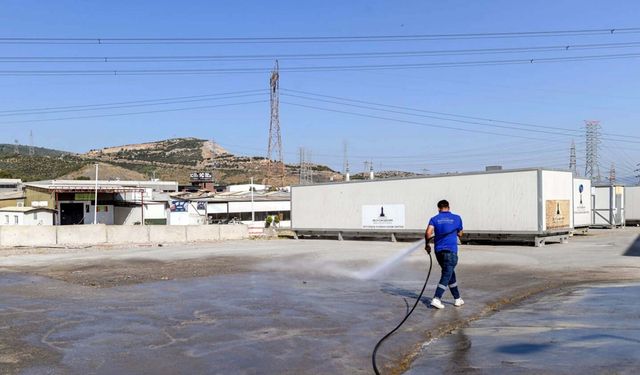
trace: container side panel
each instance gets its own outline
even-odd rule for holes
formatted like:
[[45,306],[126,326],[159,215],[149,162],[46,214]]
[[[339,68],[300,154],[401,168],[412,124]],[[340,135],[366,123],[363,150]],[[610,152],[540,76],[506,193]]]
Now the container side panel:
[[537,200],[537,170],[502,173],[452,176],[443,176],[401,180],[382,180],[366,182],[300,186],[293,187],[292,196],[292,212],[295,229],[321,229],[370,230],[363,227],[363,223],[373,223],[375,218],[369,218],[371,210],[370,206],[380,206],[382,212],[385,205],[393,206],[392,216],[404,211],[404,220],[386,215],[375,223],[402,223],[402,228],[394,228],[409,230],[424,230],[430,217],[437,213],[436,205],[439,200],[446,199],[450,202],[452,211],[462,216],[465,230],[470,231],[495,232],[536,232],[538,219]]
[[640,186],[634,186],[630,187],[625,187],[625,215],[626,221],[635,222],[640,222]]
[[542,195],[544,203],[543,207],[544,213],[543,217],[545,218],[543,230],[556,230],[573,228],[573,223],[572,204],[573,194],[572,190],[573,186],[573,176],[571,172],[542,170],[542,186],[543,188]]
[[574,226],[576,228],[592,226],[592,214],[591,183],[590,179],[576,178],[575,177],[573,185],[573,204]]

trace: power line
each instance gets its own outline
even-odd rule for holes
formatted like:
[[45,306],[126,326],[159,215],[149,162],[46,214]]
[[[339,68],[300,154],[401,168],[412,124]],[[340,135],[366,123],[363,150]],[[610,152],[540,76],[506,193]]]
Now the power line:
[[[321,72],[379,70],[400,69],[422,69],[489,66],[534,64],[586,61],[618,60],[638,58],[640,53],[627,53],[625,54],[590,55],[566,57],[550,57],[503,60],[484,60],[449,62],[414,63],[406,64],[380,64],[358,65],[310,66],[297,66],[279,69],[284,72],[295,72],[300,73]],[[238,74],[265,73],[270,70],[263,68],[206,68],[204,69],[133,69],[83,70],[0,70],[0,76],[120,76],[143,75],[196,75],[219,74]]]
[[[545,134],[567,136],[575,136],[576,130],[568,129],[564,132],[545,130],[516,128],[512,126],[482,123],[482,122],[471,121],[445,118],[436,116],[424,115],[402,111],[385,109],[355,104],[344,103],[328,100],[312,98],[302,96],[287,94],[286,93],[282,95],[303,99],[335,104],[352,107],[372,110],[390,113],[419,117],[430,118],[447,121],[484,126],[488,127],[511,130],[535,133],[538,134]],[[640,144],[640,141],[626,140],[615,140],[620,142]],[[541,128],[554,129],[550,127],[540,126]]]
[[249,61],[266,60],[271,61],[275,59],[284,60],[306,60],[376,58],[399,58],[429,56],[438,56],[496,54],[533,52],[550,52],[584,50],[594,50],[624,48],[635,48],[640,46],[640,42],[635,42],[584,44],[568,44],[543,46],[513,47],[475,49],[435,50],[403,51],[368,52],[336,53],[276,54],[230,55],[200,55],[190,56],[186,55],[168,56],[29,56],[0,56],[1,63],[90,63],[115,63],[138,62],[192,62],[215,61]]
[[237,95],[251,93],[265,92],[267,90],[261,89],[255,89],[253,90],[246,90],[240,91],[198,95],[173,97],[154,99],[127,101],[113,102],[97,104],[88,104],[67,106],[51,107],[30,108],[10,110],[0,110],[0,116],[5,116],[23,114],[35,114],[29,112],[35,112],[54,111],[61,112],[64,110],[72,110],[84,108],[91,110],[105,109],[100,107],[125,106],[132,104],[162,102],[178,102],[183,100],[198,99],[217,98],[221,96]]
[[295,106],[324,111],[345,114],[362,117],[377,119],[426,127],[433,128],[454,130],[473,133],[476,134],[482,134],[498,136],[502,136],[523,139],[551,142],[561,142],[558,140],[552,140],[540,138],[536,138],[503,133],[491,132],[474,129],[470,129],[427,123],[413,121],[381,116],[366,114],[355,112],[333,109],[302,104],[282,101],[280,102],[283,103]]
[[232,106],[246,105],[250,104],[265,103],[269,100],[258,100],[256,101],[249,101],[243,102],[212,105],[188,107],[177,108],[162,110],[143,111],[135,112],[121,113],[109,114],[93,115],[69,117],[53,118],[46,119],[26,120],[16,121],[0,122],[1,125],[7,125],[25,123],[47,122],[69,120],[84,119],[108,117],[113,117],[135,115],[147,114],[162,113],[182,111],[214,108]]
[[354,104],[342,103],[334,101],[306,97],[297,95],[283,94],[283,95],[291,97],[322,102],[329,103],[358,108],[385,112],[390,113],[406,115],[420,117],[437,119],[447,121],[491,127],[503,129],[514,130],[556,135],[571,136],[574,134],[571,134],[556,132],[540,130],[515,128],[511,126],[488,124],[463,120],[451,119],[440,117],[424,115],[401,111],[384,109]]
[[223,96],[212,97],[199,99],[183,100],[170,101],[151,103],[110,106],[105,106],[93,108],[59,110],[43,111],[26,112],[14,114],[0,114],[0,117],[9,117],[31,115],[49,114],[58,113],[77,112],[96,111],[127,108],[155,106],[163,105],[180,104],[197,102],[219,100],[233,99],[256,96],[263,96],[263,93],[255,93],[253,94],[246,94]]
[[327,36],[297,36],[267,37],[177,37],[155,38],[126,37],[120,38],[84,38],[11,37],[0,38],[0,43],[9,44],[177,44],[184,43],[189,44],[212,43],[326,43],[375,42],[387,42],[427,40],[489,39],[576,36],[587,36],[625,34],[634,34],[640,32],[640,28],[636,27],[628,28],[611,28],[564,30],[530,31],[506,32],[472,33],[428,34],[398,35]]
[[[537,124],[502,120],[484,117],[463,115],[447,112],[443,112],[433,111],[416,108],[386,104],[349,98],[320,94],[304,91],[284,88],[283,91],[285,91],[285,95],[291,96],[290,94],[286,94],[286,92],[291,92],[300,93],[308,95],[339,100],[343,101],[366,104],[397,109],[412,111],[422,113],[436,114],[441,115],[482,121],[516,125],[538,129],[543,129],[560,130],[580,134],[584,133],[580,130],[555,126],[548,126]],[[625,135],[609,133],[602,133],[600,134],[612,137],[633,138],[640,139],[640,137],[636,136]],[[426,117],[438,119],[443,119],[443,118],[432,116],[424,116]],[[450,121],[455,121],[457,120],[444,119]]]

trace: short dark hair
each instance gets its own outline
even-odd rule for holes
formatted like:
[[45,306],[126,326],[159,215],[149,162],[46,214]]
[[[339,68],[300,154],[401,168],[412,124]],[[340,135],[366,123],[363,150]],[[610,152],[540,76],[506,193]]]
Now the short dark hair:
[[446,200],[442,200],[438,202],[437,207],[440,209],[449,208],[449,202]]

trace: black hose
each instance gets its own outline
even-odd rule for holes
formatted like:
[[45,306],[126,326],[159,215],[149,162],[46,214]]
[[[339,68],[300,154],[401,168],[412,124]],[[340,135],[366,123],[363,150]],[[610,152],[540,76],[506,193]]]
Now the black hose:
[[431,274],[433,262],[432,257],[430,252],[428,252],[429,256],[429,268],[427,276],[425,282],[419,295],[415,303],[409,312],[405,316],[403,320],[391,331],[379,340],[374,349],[372,355],[372,363],[374,371],[376,375],[381,375],[377,367],[376,360],[377,351],[385,340],[386,340],[396,332],[408,319],[417,307],[421,301],[425,291]]

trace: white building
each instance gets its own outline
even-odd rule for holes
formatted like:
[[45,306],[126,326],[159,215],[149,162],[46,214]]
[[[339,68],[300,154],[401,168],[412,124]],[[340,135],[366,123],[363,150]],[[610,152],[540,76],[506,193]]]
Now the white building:
[[226,223],[234,221],[239,221],[245,224],[263,223],[267,216],[276,215],[280,220],[279,227],[290,227],[291,213],[291,201],[289,192],[277,191],[273,192],[261,191],[240,191],[211,194],[207,193],[196,193],[192,194],[184,193],[174,195],[171,202],[171,212],[169,221],[170,225],[195,225],[208,223]]
[[[149,223],[156,224],[166,224],[168,220],[168,204],[169,194],[177,192],[178,188],[177,182],[161,181],[98,181],[96,186],[96,181],[56,180],[25,183],[26,200],[25,205],[57,209],[56,225],[92,224],[94,220],[94,212],[98,211],[96,223],[111,225],[129,225]],[[95,205],[96,189],[98,194],[97,211]]]
[[0,225],[54,225],[54,218],[55,210],[37,207],[7,207],[3,208],[0,208]]

